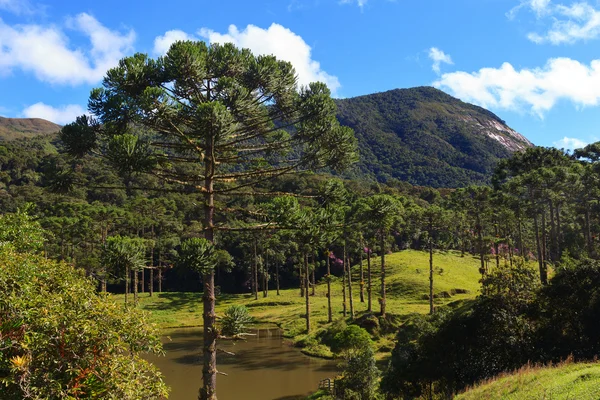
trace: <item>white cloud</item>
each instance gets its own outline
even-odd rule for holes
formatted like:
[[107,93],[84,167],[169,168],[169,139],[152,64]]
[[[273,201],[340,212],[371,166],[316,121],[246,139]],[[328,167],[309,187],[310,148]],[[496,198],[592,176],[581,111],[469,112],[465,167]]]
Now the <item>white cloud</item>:
[[193,36],[179,30],[171,30],[166,32],[163,36],[159,36],[155,38],[153,52],[157,55],[162,55],[166,54],[172,44],[178,41],[193,40],[199,40]]
[[0,0],[0,10],[7,11],[18,15],[23,14],[32,14],[38,10],[27,0]]
[[67,105],[56,108],[41,102],[37,103],[27,107],[21,113],[23,117],[30,118],[41,118],[55,123],[60,125],[64,125],[69,123],[75,121],[76,117],[86,113],[83,107],[75,104]]
[[499,68],[483,68],[476,72],[469,73],[461,71],[443,74],[433,85],[451,92],[462,100],[475,103],[485,107],[490,107],[530,111],[541,117],[561,99],[568,100],[578,106],[595,106],[600,104],[600,60],[593,60],[589,66],[568,58],[555,58],[547,61],[546,65],[538,68],[517,70],[509,63],[505,63]]
[[549,0],[525,0],[518,6],[514,8],[507,14],[512,19],[520,9],[525,7],[530,9],[539,18],[546,17],[552,21],[546,31],[541,33],[535,32],[530,32],[527,36],[532,42],[540,44],[545,43],[550,43],[554,45],[565,44],[571,44],[583,40],[589,40],[597,38],[600,34],[600,11],[585,1],[575,2],[569,5],[561,4],[554,4]]
[[529,8],[535,13],[538,18],[549,14],[550,10],[551,0],[522,0],[520,4],[514,7],[506,14],[509,19],[513,19],[519,11],[523,8]]
[[340,0],[340,3],[343,4],[352,4],[356,3],[361,9],[367,4],[368,0]]
[[570,138],[565,136],[561,139],[552,143],[557,148],[561,148],[569,150],[572,150],[581,148],[585,147],[588,143],[584,141],[577,138]]
[[85,83],[95,83],[101,80],[107,70],[117,64],[119,60],[132,50],[135,39],[135,34],[132,30],[124,34],[110,30],[101,24],[93,16],[83,13],[68,20],[68,27],[88,37],[91,45],[88,51],[70,46],[68,36],[60,29],[54,26],[28,25],[19,25],[11,26],[4,23],[0,18],[0,69],[7,73],[14,69],[20,69],[24,71],[33,73],[39,80],[55,84],[66,84],[75,85]]
[[441,63],[451,64],[452,66],[453,62],[450,55],[446,54],[442,51],[435,47],[431,47],[429,51],[429,58],[433,61],[432,70],[438,74],[440,73],[440,67]]
[[273,55],[282,60],[290,62],[294,67],[298,76],[298,84],[303,85],[316,81],[324,82],[334,94],[341,86],[337,77],[329,74],[321,69],[320,63],[312,59],[311,48],[301,37],[290,30],[274,22],[267,30],[253,25],[249,25],[241,31],[234,25],[230,25],[227,33],[222,34],[203,27],[198,34],[212,43],[223,43],[230,42],[239,47],[248,48],[256,55]]

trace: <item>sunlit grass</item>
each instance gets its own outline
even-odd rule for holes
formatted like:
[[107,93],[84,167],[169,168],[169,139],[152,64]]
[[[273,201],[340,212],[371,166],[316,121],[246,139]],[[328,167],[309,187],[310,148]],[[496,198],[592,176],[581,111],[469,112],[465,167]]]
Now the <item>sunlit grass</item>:
[[[403,319],[412,313],[429,313],[429,253],[419,251],[407,250],[386,256],[387,312]],[[295,340],[300,339],[305,333],[305,300],[300,295],[299,289],[284,289],[279,296],[271,289],[267,298],[263,298],[260,292],[258,301],[250,294],[224,294],[217,297],[216,306],[217,316],[222,315],[226,308],[233,304],[241,304],[247,306],[259,325],[275,325],[283,329],[286,336]],[[444,295],[434,299],[437,307],[454,301],[474,298],[479,292],[479,261],[471,256],[461,257],[459,252],[434,252],[434,281],[435,293]],[[150,298],[148,293],[139,294],[139,307],[152,313],[152,320],[161,328],[202,326],[202,310],[201,293],[188,293],[170,292],[168,293],[156,293]],[[317,286],[315,296],[310,296],[311,310],[311,321],[314,330],[327,326],[327,285],[321,281]],[[367,312],[367,296],[365,283],[365,302],[361,304],[359,294],[360,289],[359,266],[353,266],[353,296],[355,313],[357,317]],[[372,258],[372,292],[373,312],[378,313],[380,292],[380,269],[379,258]],[[332,283],[332,304],[334,319],[343,318],[342,292],[340,279],[335,279]],[[383,335],[376,343],[377,348],[383,352],[388,352],[393,346],[393,335]],[[114,295],[115,301],[123,301],[123,295]],[[364,267],[366,275],[366,261]]]
[[511,374],[505,374],[483,383],[454,398],[458,400],[473,400],[477,399],[500,400],[536,400],[541,399],[564,400],[570,399],[577,400],[595,400],[600,398],[600,363],[593,363],[571,364],[568,363],[552,367],[538,367],[526,366]]

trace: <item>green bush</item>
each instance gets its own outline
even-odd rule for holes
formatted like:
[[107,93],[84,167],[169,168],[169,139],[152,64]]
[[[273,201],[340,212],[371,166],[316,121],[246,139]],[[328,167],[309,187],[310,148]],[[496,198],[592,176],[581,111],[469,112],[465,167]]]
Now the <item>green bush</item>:
[[224,316],[221,320],[221,331],[224,335],[231,336],[235,336],[247,332],[248,326],[252,323],[253,319],[250,315],[247,307],[240,305],[231,305],[225,312]]
[[160,399],[167,395],[168,391],[157,368],[140,357],[140,352],[160,353],[162,349],[157,329],[150,325],[146,314],[138,310],[126,308],[95,292],[95,284],[80,271],[65,263],[55,262],[36,255],[18,253],[6,248],[0,251],[0,387],[2,400],[82,398],[123,399]]
[[343,355],[344,360],[342,376],[335,381],[336,389],[336,396],[345,400],[370,400],[376,398],[377,384],[379,373],[375,363],[374,353],[370,336],[366,330],[355,325],[350,325],[342,331],[335,335],[334,342],[332,346],[332,350]]

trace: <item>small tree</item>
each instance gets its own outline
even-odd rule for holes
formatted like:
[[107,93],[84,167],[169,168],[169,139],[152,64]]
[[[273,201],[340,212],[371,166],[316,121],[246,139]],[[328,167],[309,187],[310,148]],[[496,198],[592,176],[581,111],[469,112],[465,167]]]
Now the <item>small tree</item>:
[[376,367],[374,353],[371,340],[367,331],[355,325],[350,325],[334,337],[334,342],[332,346],[332,350],[341,354],[344,360],[342,377],[336,380],[336,395],[346,400],[370,400],[375,398],[379,371]]
[[385,267],[386,242],[391,229],[400,219],[403,208],[401,203],[395,197],[385,194],[379,194],[371,197],[368,200],[367,218],[369,218],[369,223],[375,227],[379,241],[380,246],[381,268],[381,287],[380,308],[381,316],[385,318],[386,312],[386,283],[385,278],[386,274]]
[[125,304],[127,304],[127,294],[129,286],[131,272],[134,271],[134,304],[137,304],[137,295],[138,287],[137,283],[138,271],[142,270],[145,266],[146,261],[144,256],[146,247],[143,239],[124,237],[118,235],[107,238],[102,255],[102,263],[110,268],[116,274],[124,274],[124,279],[126,288],[125,295]]
[[226,310],[221,322],[221,333],[228,336],[235,337],[246,332],[248,326],[252,323],[253,319],[249,313],[247,307],[240,305],[232,305]]

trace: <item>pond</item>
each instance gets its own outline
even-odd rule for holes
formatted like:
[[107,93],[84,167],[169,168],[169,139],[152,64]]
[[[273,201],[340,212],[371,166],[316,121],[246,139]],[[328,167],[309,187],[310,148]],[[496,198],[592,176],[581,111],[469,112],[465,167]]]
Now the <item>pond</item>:
[[[219,352],[217,359],[218,370],[229,375],[217,377],[217,391],[219,400],[284,400],[301,399],[317,390],[320,380],[333,377],[337,374],[336,361],[317,359],[306,356],[285,342],[279,329],[261,329],[253,332],[257,336],[251,336],[245,341],[219,341],[219,347],[236,355],[234,356]],[[165,331],[163,341],[166,357],[147,356],[148,360],[154,363],[162,372],[166,382],[171,388],[170,400],[192,400],[197,398],[198,390],[201,385],[202,367],[201,351],[202,331],[198,327]]]

